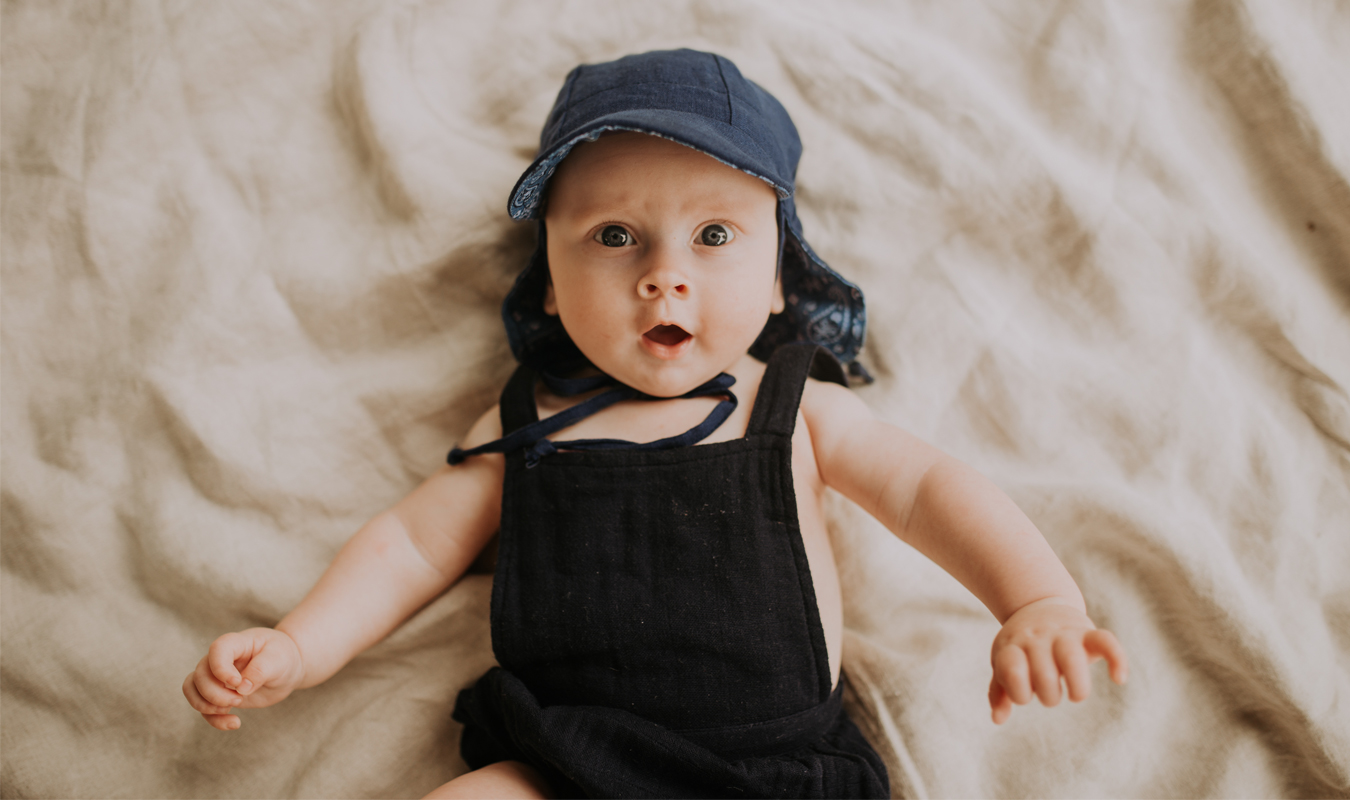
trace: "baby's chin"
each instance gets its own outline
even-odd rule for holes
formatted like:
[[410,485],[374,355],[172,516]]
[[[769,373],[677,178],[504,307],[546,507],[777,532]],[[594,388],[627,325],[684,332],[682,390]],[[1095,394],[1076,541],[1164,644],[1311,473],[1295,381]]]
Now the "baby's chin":
[[673,376],[663,376],[652,378],[634,378],[631,382],[620,380],[624,383],[651,397],[662,398],[674,398],[686,394],[716,376],[719,372],[715,372],[705,377],[684,378]]
[[674,398],[685,394],[714,378],[725,370],[712,366],[665,361],[644,369],[624,369],[620,367],[610,370],[600,364],[596,366],[616,380],[649,396],[661,398]]

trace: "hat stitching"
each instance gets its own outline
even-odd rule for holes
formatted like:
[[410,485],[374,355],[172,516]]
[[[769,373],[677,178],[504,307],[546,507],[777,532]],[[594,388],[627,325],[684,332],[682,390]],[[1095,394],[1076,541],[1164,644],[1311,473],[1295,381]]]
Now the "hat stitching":
[[722,81],[726,95],[728,111],[728,125],[735,127],[735,119],[733,97],[732,93],[726,79],[722,66],[722,59],[714,54],[713,59],[718,69],[719,76]]
[[569,109],[601,94],[619,89],[626,89],[631,87],[648,86],[668,86],[681,87],[709,91],[708,86],[704,84],[679,82],[666,80],[650,80],[625,83],[618,85],[601,87],[590,93],[579,97],[574,100],[570,96],[565,100],[569,105]]
[[572,107],[571,100],[571,95],[581,71],[585,68],[585,65],[580,65],[569,74],[566,83],[566,92],[561,105],[562,114],[557,123],[558,129],[563,129]]

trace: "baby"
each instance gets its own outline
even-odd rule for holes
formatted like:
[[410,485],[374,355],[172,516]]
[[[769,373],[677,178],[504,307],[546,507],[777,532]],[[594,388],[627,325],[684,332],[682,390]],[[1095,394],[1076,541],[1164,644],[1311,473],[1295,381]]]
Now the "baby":
[[240,727],[231,709],[264,707],[325,680],[459,578],[498,530],[501,536],[490,607],[495,667],[459,696],[453,716],[465,725],[460,751],[473,769],[428,796],[889,796],[885,767],[839,703],[842,597],[822,506],[826,486],[840,491],[962,582],[1003,624],[993,644],[989,701],[996,724],[1036,696],[1045,706],[1089,696],[1089,662],[1105,657],[1118,684],[1126,680],[1126,655],[1111,633],[1093,626],[1078,588],[1034,526],[1002,492],[967,466],[874,416],[849,389],[840,362],[853,363],[864,333],[862,294],[826,266],[805,243],[791,196],[801,143],[784,108],[720,56],[685,50],[648,53],[575,69],[568,77],[545,127],[540,154],[511,193],[512,216],[539,219],[539,249],[505,301],[503,316],[520,368],[444,468],[353,536],[303,602],[276,626],[221,635],[182,686],[191,705],[220,730]]

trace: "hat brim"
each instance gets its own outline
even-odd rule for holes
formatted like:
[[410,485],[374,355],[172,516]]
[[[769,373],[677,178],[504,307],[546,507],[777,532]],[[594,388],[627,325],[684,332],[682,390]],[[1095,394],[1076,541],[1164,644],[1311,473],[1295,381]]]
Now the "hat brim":
[[769,163],[769,158],[755,142],[733,126],[698,114],[664,109],[642,109],[616,112],[595,119],[573,131],[561,142],[538,156],[517,182],[511,193],[508,210],[512,218],[519,220],[538,218],[546,185],[559,165],[577,144],[596,141],[604,132],[628,131],[657,136],[693,149],[729,166],[766,182],[773,188],[780,199],[789,198],[793,192],[792,178],[768,174],[747,165]]

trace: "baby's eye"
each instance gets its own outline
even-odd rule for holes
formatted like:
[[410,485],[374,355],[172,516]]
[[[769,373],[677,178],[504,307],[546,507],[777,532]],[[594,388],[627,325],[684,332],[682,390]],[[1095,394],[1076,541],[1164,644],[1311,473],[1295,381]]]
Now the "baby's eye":
[[702,244],[714,247],[723,245],[732,239],[731,232],[722,225],[714,223],[703,227],[700,237]]
[[607,247],[623,247],[633,243],[633,237],[627,230],[618,225],[607,225],[593,238]]

